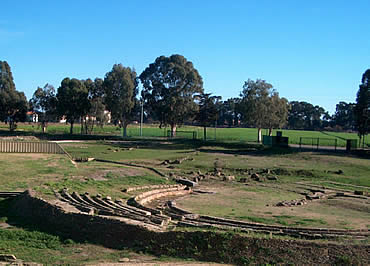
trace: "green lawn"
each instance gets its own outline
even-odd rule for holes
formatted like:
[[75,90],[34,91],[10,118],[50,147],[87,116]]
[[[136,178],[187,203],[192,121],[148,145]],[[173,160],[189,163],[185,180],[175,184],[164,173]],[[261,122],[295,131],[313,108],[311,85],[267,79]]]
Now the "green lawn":
[[[346,139],[359,139],[356,133],[333,132],[317,131],[289,130],[280,130],[283,132],[283,136],[289,137],[289,144],[299,144],[302,138],[302,144],[311,145],[315,145],[318,137],[320,146],[335,146],[335,140],[337,140],[337,145],[343,147],[346,145]],[[208,140],[227,141],[256,142],[257,140],[257,129],[253,128],[207,128],[207,136]],[[164,128],[160,129],[157,125],[149,125],[145,124],[142,131],[143,135],[143,138],[166,137],[169,128]],[[178,136],[185,138],[193,138],[192,132],[196,132],[197,139],[203,139],[203,127],[188,126],[178,127]],[[94,135],[117,136],[122,136],[122,129],[113,125],[107,125],[102,128],[95,126],[93,133]],[[19,123],[16,133],[21,134],[30,134],[41,133],[41,129],[38,124],[28,123]],[[69,134],[69,125],[52,123],[48,127],[47,133],[51,135],[58,134]],[[132,124],[128,126],[127,133],[129,137],[140,137],[140,128],[138,124]],[[0,123],[0,131],[5,135],[9,128],[4,123]],[[80,125],[75,123],[74,130],[74,134],[80,134]],[[365,139],[365,145],[370,145],[370,138],[366,136]],[[262,130],[263,134],[267,134],[267,130]],[[274,136],[275,134],[276,130],[274,130]],[[313,140],[310,138],[316,138]]]
[[[303,196],[294,190],[300,190],[302,185],[296,182],[314,185],[344,189],[348,191],[360,190],[370,192],[370,160],[342,153],[299,152],[292,149],[265,149],[256,144],[230,140],[225,142],[157,139],[126,139],[121,141],[90,141],[60,144],[74,157],[91,157],[113,161],[134,163],[155,168],[164,173],[191,178],[190,172],[212,172],[215,167],[220,168],[227,175],[234,175],[237,180],[244,177],[251,179],[244,171],[249,168],[257,172],[267,168],[276,172],[279,181],[269,181],[261,182],[249,181],[248,185],[238,182],[224,182],[220,180],[203,181],[207,190],[215,191],[215,194],[195,194],[177,201],[178,206],[198,213],[269,224],[310,227],[323,227],[352,229],[368,227],[370,218],[367,205],[352,199],[325,201],[307,205],[301,208],[278,208],[274,206],[278,201],[298,199]],[[88,192],[93,195],[99,193],[107,197],[127,199],[139,192],[123,193],[122,188],[151,184],[174,183],[144,168],[128,167],[111,163],[104,163],[95,161],[73,164],[66,155],[43,154],[12,154],[0,153],[0,191],[22,191],[28,188],[34,188],[45,200],[54,198],[52,191],[64,188],[81,193]],[[68,239],[62,239],[53,235],[20,227],[2,228],[1,225],[11,220],[7,213],[5,200],[0,203],[0,253],[11,253],[24,260],[50,264],[81,264],[90,262],[109,261],[116,262],[123,257],[138,256],[127,250],[113,250],[85,243],[76,243]],[[180,164],[163,165],[162,161],[188,158]],[[240,132],[245,129],[221,129]]]

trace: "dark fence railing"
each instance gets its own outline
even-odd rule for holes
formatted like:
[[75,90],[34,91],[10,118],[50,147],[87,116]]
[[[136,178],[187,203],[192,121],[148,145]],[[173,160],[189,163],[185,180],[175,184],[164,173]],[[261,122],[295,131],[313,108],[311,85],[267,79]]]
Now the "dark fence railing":
[[301,149],[303,145],[304,146],[310,146],[314,149],[319,149],[319,147],[323,147],[328,146],[333,147],[334,145],[334,149],[337,150],[338,145],[337,140],[336,138],[323,138],[305,137],[300,137],[299,146]]
[[5,153],[47,153],[60,154],[64,154],[66,153],[62,147],[59,144],[51,142],[34,142],[12,141],[0,141],[0,152]]

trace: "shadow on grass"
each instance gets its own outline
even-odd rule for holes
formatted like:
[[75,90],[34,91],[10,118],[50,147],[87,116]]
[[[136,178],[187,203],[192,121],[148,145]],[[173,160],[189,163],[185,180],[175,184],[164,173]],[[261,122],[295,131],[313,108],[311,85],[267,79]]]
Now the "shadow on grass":
[[347,139],[336,135],[332,134],[329,133],[324,131],[320,131],[320,133],[321,133],[328,136],[340,139],[346,141]]
[[[6,222],[7,224],[11,226],[7,231],[5,238],[8,238],[12,240],[25,241],[42,241],[42,245],[49,246],[49,241],[51,246],[55,246],[56,242],[55,236],[59,238],[59,245],[68,243],[72,240],[76,243],[83,244],[87,242],[83,239],[75,238],[72,236],[67,236],[54,228],[42,223],[31,223],[26,219],[22,217],[16,216],[11,213],[11,207],[13,203],[14,199],[11,198],[5,199],[0,198],[0,221]],[[18,230],[23,230],[28,233],[22,233]],[[46,233],[40,236],[40,232]],[[0,239],[1,237],[1,230],[0,232]]]
[[[272,156],[291,154],[306,152],[314,152],[317,154],[325,155],[348,156],[354,156],[364,158],[370,158],[370,150],[356,150],[350,153],[339,149],[335,150],[325,149],[314,149],[310,147],[286,147],[265,147],[261,144],[241,141],[220,141],[208,140],[210,141],[188,139],[174,138],[175,139],[160,137],[148,137],[144,138],[140,137],[128,137],[124,138],[120,136],[110,135],[92,135],[70,134],[60,134],[38,133],[23,131],[17,131],[11,132],[7,130],[0,129],[0,137],[21,137],[34,136],[42,140],[75,140],[90,141],[88,140],[101,141],[107,145],[122,148],[139,147],[144,148],[168,150],[188,150],[192,149],[208,153],[220,153],[236,155]],[[340,137],[336,136],[334,137],[345,139]]]

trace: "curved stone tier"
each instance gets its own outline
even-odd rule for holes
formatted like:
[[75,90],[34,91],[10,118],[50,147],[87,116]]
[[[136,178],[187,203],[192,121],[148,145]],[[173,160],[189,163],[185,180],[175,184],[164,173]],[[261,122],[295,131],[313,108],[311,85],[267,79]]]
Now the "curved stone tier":
[[94,214],[108,216],[113,216],[122,217],[138,221],[149,224],[153,224],[161,226],[166,226],[171,218],[162,215],[154,214],[148,211],[124,204],[122,201],[118,200],[114,202],[110,197],[103,198],[99,195],[91,196],[87,193],[80,195],[79,193],[73,192],[71,195],[65,188],[60,192],[55,192],[56,197],[60,200],[66,202],[71,205],[75,207],[82,212],[87,213],[92,215]]
[[179,218],[178,226],[206,228],[235,229],[246,232],[251,232],[251,231],[281,235],[286,235],[311,239],[330,238],[347,237],[363,239],[369,237],[370,234],[368,229],[358,230],[352,230],[320,228],[304,228],[281,226],[277,226],[241,221],[217,217],[195,214],[176,206],[176,203],[172,201],[167,204],[167,214],[174,218]]
[[161,198],[177,196],[182,196],[191,193],[191,189],[187,188],[186,186],[180,185],[175,185],[177,186],[172,186],[167,188],[151,190],[140,194],[128,200],[128,204],[135,207],[158,214],[159,215],[163,215],[162,211],[157,209],[146,207],[148,206],[144,206],[154,200]]
[[[81,195],[75,192],[69,194],[67,190],[63,190],[59,193],[55,193],[58,198],[74,206],[83,212],[108,216],[119,216],[153,225],[166,226],[173,219],[173,223],[179,226],[203,228],[233,229],[245,232],[256,232],[279,235],[285,235],[302,238],[311,239],[349,237],[359,239],[368,238],[370,234],[368,229],[358,230],[331,229],[325,228],[303,228],[283,226],[277,226],[236,220],[197,214],[177,207],[175,201],[168,201],[165,205],[164,211],[146,206],[153,201],[160,199],[165,202],[166,198],[180,197],[191,193],[193,191],[186,186],[180,185],[163,187],[151,186],[149,188],[159,188],[141,193],[129,199],[126,204],[121,200],[114,201],[109,197],[103,198],[99,195],[91,196],[87,193]],[[349,196],[340,194],[336,193],[335,196]],[[318,194],[313,193],[313,196],[320,198]],[[334,196],[329,194],[324,196]]]
[[126,192],[131,192],[139,190],[157,189],[161,189],[172,188],[181,186],[183,185],[174,184],[176,185],[155,185],[139,186],[126,188],[121,191]]

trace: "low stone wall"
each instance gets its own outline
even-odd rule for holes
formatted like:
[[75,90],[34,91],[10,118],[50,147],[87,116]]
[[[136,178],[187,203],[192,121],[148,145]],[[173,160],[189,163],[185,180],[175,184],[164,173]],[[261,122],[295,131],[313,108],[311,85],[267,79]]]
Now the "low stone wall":
[[150,208],[145,206],[144,205],[156,199],[164,197],[175,196],[180,196],[185,195],[191,193],[191,189],[186,189],[186,186],[180,185],[176,185],[178,186],[172,186],[168,188],[162,189],[153,190],[142,193],[128,200],[128,204],[144,210],[150,211],[150,212],[155,214],[162,215],[162,211],[159,210],[154,208]]
[[146,192],[140,194],[134,197],[135,201],[142,205],[149,202],[162,197],[165,197],[177,195],[183,195],[188,194],[192,191],[190,190],[185,190],[186,186],[178,186],[174,187],[169,187],[171,188],[153,190]]
[[11,213],[39,230],[46,231],[64,238],[70,238],[76,241],[95,243],[111,248],[121,249],[125,247],[158,255],[166,255],[199,260],[232,263],[240,265],[251,264],[274,264],[278,263],[307,265],[320,264],[352,263],[365,265],[369,263],[368,255],[370,251],[370,245],[345,245],[289,240],[258,238],[252,238],[233,233],[223,233],[204,231],[187,232],[177,231],[161,232],[151,231],[141,226],[128,224],[119,220],[87,214],[69,212],[60,207],[51,204],[42,199],[36,198],[32,192],[27,191],[13,200],[11,207]]
[[154,189],[163,189],[167,188],[178,187],[182,185],[146,185],[148,186],[143,186],[131,187],[121,190],[124,192],[130,192],[139,190]]

